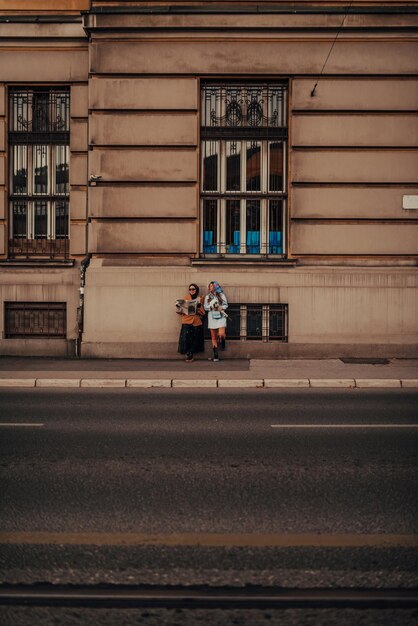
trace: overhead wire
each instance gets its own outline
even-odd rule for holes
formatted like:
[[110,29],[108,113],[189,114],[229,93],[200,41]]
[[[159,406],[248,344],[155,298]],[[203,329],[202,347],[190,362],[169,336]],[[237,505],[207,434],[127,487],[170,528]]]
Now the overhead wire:
[[342,29],[351,7],[353,3],[353,0],[351,0],[348,7],[345,12],[343,19],[339,27],[330,49],[324,63],[320,73],[314,86],[311,92],[311,97],[314,97],[317,86],[321,78],[326,65],[331,54],[335,44]]

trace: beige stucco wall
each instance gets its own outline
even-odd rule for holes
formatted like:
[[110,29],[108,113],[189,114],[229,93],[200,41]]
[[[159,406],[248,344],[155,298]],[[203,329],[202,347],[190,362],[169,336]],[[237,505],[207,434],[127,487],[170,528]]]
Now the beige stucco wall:
[[92,173],[100,173],[105,181],[160,181],[180,182],[197,181],[197,157],[195,149],[178,149],[142,148],[134,149],[97,149],[92,152],[89,158],[89,165]]
[[195,78],[171,77],[112,77],[93,75],[89,82],[90,95],[89,93],[90,107],[93,109],[106,110],[110,109],[135,110],[197,110],[198,102],[198,90]]
[[318,186],[311,185],[306,187],[295,187],[292,191],[292,217],[310,219],[314,218],[345,219],[384,219],[412,220],[417,219],[418,212],[413,210],[403,211],[403,195],[418,195],[418,186],[408,187],[397,185],[392,187],[384,186],[372,186],[368,187],[351,185],[337,186],[324,185]]
[[89,213],[91,217],[138,218],[197,218],[197,191],[195,183],[166,183],[160,181],[146,185],[112,185],[91,187],[89,191]]
[[396,255],[401,253],[405,255],[416,255],[418,251],[418,224],[394,224],[390,223],[380,224],[358,222],[360,223],[315,223],[309,222],[303,223],[296,222],[292,223],[291,237],[292,253],[297,256],[302,254],[317,255],[332,255],[353,254],[362,256],[379,255]]
[[367,111],[415,111],[418,98],[418,78],[405,76],[396,78],[390,77],[379,78],[373,77],[356,78],[350,77],[332,77],[323,76],[320,80],[314,96],[310,96],[313,86],[312,78],[298,78],[293,81],[292,90],[292,105],[294,110],[316,110]]
[[418,167],[418,149],[411,149],[403,152],[392,150],[378,151],[374,149],[369,149],[361,151],[338,148],[333,150],[306,149],[302,151],[294,151],[292,155],[292,166],[293,182],[297,182],[378,183],[392,182],[397,183],[416,183]]
[[418,146],[418,114],[401,115],[381,114],[351,113],[345,114],[339,113],[322,115],[302,114],[295,117],[292,138],[294,146],[319,146],[324,147],[340,145],[354,147],[379,146],[414,147]]
[[[5,259],[7,252],[6,242],[8,237],[7,184],[5,173],[8,169],[7,152],[7,106],[6,91],[7,85],[23,84],[66,85],[70,86],[70,252],[75,262],[74,266],[55,260],[49,263],[50,267],[36,259],[22,259],[26,266],[19,265],[19,261],[10,260],[0,266],[0,354],[44,355],[49,354],[64,356],[74,354],[74,344],[77,334],[77,310],[79,299],[79,270],[77,259],[85,256],[87,249],[86,226],[87,215],[88,91],[88,48],[87,41],[80,19],[62,24],[56,21],[34,23],[11,20],[0,25],[0,35],[3,39],[0,52],[0,254]],[[67,339],[4,339],[4,302],[67,302]],[[80,9],[81,3],[74,0],[66,3],[67,9]],[[56,12],[65,6],[57,7],[56,3],[49,3],[45,11],[51,10],[53,4]],[[31,2],[31,7],[35,11],[40,3]],[[17,4],[9,2],[10,11]],[[24,2],[19,8],[25,9]]]
[[[262,74],[291,75],[295,73],[315,75],[319,74],[335,35],[312,39],[294,36],[290,42],[287,34],[277,35],[265,37],[249,37],[244,41],[236,35],[208,36],[202,42],[196,37],[170,36],[169,42],[162,36],[157,42],[155,36],[150,40],[107,42],[103,43],[95,41],[91,43],[91,71],[95,73],[124,74],[134,73],[153,74],[213,74],[258,75]],[[349,40],[343,35],[335,47],[327,65],[327,74],[415,74],[417,67],[418,43],[414,41],[400,41],[396,39],[384,41],[368,40],[359,37],[357,41]]]
[[84,257],[87,253],[87,230],[88,154],[88,136],[89,118],[88,85],[86,81],[82,84],[71,85],[70,102],[70,149],[71,153],[70,160],[70,254],[79,257]]
[[[418,191],[417,56],[417,39],[387,30],[385,34],[368,31],[340,35],[313,97],[311,92],[336,33],[279,31],[280,25],[340,24],[335,15],[251,16],[258,32],[233,31],[233,26],[249,26],[247,15],[99,15],[89,17],[88,24],[92,27],[90,97],[91,115],[89,169],[104,177],[89,193],[89,249],[105,256],[94,261],[88,272],[87,316],[83,347],[85,355],[169,356],[175,354],[179,322],[169,306],[191,281],[204,285],[216,275],[234,302],[284,302],[289,304],[289,345],[233,342],[230,354],[335,354],[385,351],[407,354],[417,337],[416,269],[396,269],[396,263],[410,262],[418,253],[417,212],[402,209],[403,196]],[[247,265],[176,267],[176,254],[195,255],[199,224],[198,156],[199,76],[215,77],[289,77],[289,134],[288,149],[290,254],[299,259],[300,267],[292,268]],[[403,16],[349,16],[349,25],[384,24],[402,25]],[[151,29],[112,38],[94,27],[143,28],[146,22]],[[139,255],[116,265],[115,255],[122,252]],[[152,317],[158,330],[153,341],[149,339],[148,322]],[[116,322],[121,310],[130,312],[123,328]],[[395,267],[369,269],[383,258]],[[152,255],[160,267],[147,267],[146,255]],[[315,267],[315,260],[332,264],[326,268]],[[354,262],[365,267],[349,268]],[[103,320],[99,311],[110,313]],[[154,313],[155,300],[161,304]]]
[[175,255],[180,253],[195,254],[197,250],[197,234],[195,221],[187,220],[164,220],[152,221],[144,220],[131,222],[127,221],[112,220],[111,222],[101,221],[96,221],[89,224],[89,251],[100,253],[117,253],[122,249],[127,253],[140,253],[171,254]]
[[[51,354],[59,356],[74,355],[74,343],[77,336],[77,317],[79,274],[78,268],[54,268],[44,269],[18,268],[14,267],[6,271],[1,269],[0,294],[0,301],[2,305],[0,309],[0,354],[7,355],[46,355]],[[65,302],[67,306],[67,339],[6,339],[4,335],[4,302]]]
[[[417,272],[409,268],[387,271],[376,268],[365,269],[299,268],[286,269],[266,268],[261,272],[256,268],[246,269],[245,274],[238,268],[225,270],[209,268],[140,267],[108,267],[98,259],[89,267],[86,294],[86,314],[83,348],[83,356],[111,356],[174,357],[176,353],[180,319],[175,313],[174,300],[183,296],[190,282],[196,282],[205,294],[207,283],[216,276],[223,286],[230,303],[243,303],[287,302],[289,306],[289,344],[230,341],[228,348],[228,357],[257,354],[263,356],[297,356],[304,353],[319,356],[331,356],[383,354],[390,356],[413,354],[418,338],[418,323]],[[150,319],[153,331],[150,338]]]
[[149,145],[196,146],[198,130],[197,117],[196,113],[144,113],[138,112],[128,113],[121,113],[93,114],[90,119],[90,145]]

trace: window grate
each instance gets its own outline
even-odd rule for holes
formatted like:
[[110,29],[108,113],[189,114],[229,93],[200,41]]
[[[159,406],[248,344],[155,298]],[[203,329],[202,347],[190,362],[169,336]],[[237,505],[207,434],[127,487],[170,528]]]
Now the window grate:
[[281,257],[285,255],[285,239],[287,192],[287,83],[203,83],[201,95],[201,253],[203,257],[221,257],[234,255],[237,259],[246,256],[265,258],[270,256]]
[[[227,310],[229,318],[227,322],[227,339],[234,341],[257,341],[270,342],[275,341],[284,342],[288,341],[288,304],[230,304]],[[207,318],[205,318],[205,323],[204,334],[206,339],[210,339],[210,334],[207,324]]]
[[15,143],[38,143],[39,138],[41,143],[61,143],[62,138],[69,138],[69,126],[70,114],[69,101],[70,93],[68,88],[40,89],[30,88],[32,89],[12,88],[9,94],[9,133]]
[[63,241],[69,238],[69,120],[70,90],[65,88],[36,89],[11,88],[9,95],[9,111],[10,183],[9,210],[10,219],[9,234],[9,258],[40,256],[52,258],[68,258],[68,243]]
[[50,302],[46,303],[38,302],[5,302],[5,338],[66,338],[66,303],[60,302]]
[[287,88],[286,84],[262,83],[253,82],[249,83],[237,83],[232,81],[227,83],[204,83],[202,90],[202,124],[203,128],[230,129],[267,129],[271,131],[286,127],[286,98]]

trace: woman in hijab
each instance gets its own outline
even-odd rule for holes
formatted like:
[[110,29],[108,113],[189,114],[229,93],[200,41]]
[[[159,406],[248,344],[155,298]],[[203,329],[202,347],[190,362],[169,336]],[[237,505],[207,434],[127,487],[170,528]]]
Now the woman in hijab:
[[[199,287],[195,284],[189,284],[188,293],[183,300],[186,306],[178,307],[177,311],[181,316],[181,320],[182,324],[179,337],[178,352],[181,354],[186,354],[185,362],[192,362],[196,353],[204,351],[204,339],[202,318],[206,315],[202,305],[203,298],[199,295]],[[191,306],[187,303],[191,301]]]
[[224,311],[228,308],[228,303],[225,295],[221,287],[217,281],[212,281],[208,287],[208,293],[205,298],[204,303],[204,308],[208,313],[208,327],[210,331],[213,351],[213,356],[209,359],[215,362],[219,361],[218,342],[222,349],[225,350],[226,329],[227,315]]

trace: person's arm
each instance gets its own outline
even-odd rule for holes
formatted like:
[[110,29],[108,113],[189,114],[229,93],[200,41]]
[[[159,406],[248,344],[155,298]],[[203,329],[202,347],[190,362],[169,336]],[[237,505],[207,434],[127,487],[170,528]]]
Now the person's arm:
[[222,306],[223,310],[226,310],[228,307],[228,303],[226,297],[224,293],[222,293],[221,296],[222,302]]
[[209,301],[209,295],[206,295],[204,301],[204,307],[205,311],[209,312],[211,309]]
[[199,305],[197,311],[198,315],[203,317],[205,314],[205,310],[203,306],[203,297],[200,297],[199,295]]

